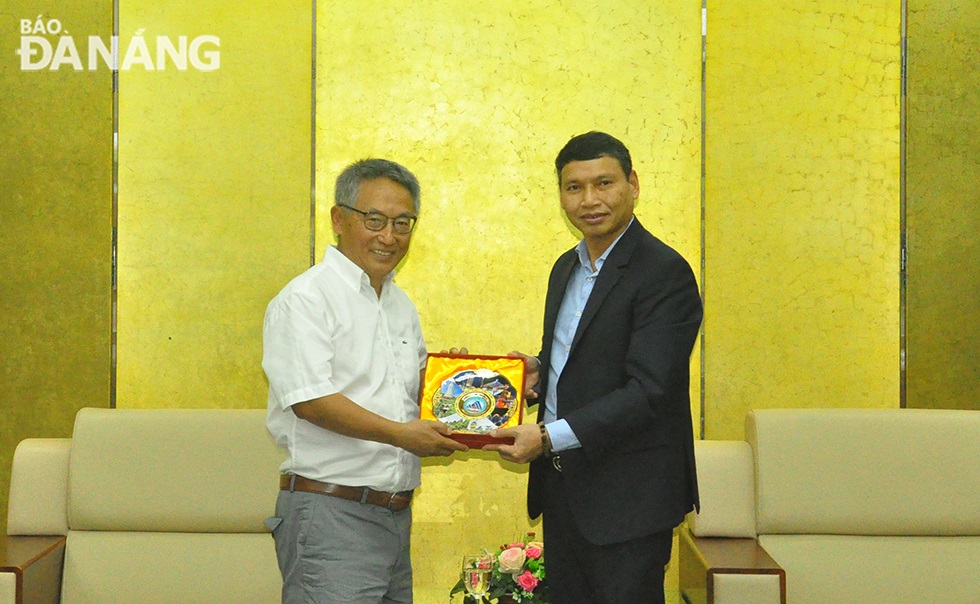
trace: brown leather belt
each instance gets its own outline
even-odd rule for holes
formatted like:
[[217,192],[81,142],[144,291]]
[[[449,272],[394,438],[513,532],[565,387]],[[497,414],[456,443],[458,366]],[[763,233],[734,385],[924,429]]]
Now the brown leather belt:
[[290,474],[280,476],[280,490],[299,491],[328,495],[340,498],[384,507],[393,511],[402,511],[410,506],[414,491],[405,491],[393,493],[378,491],[365,487],[353,487],[321,482]]

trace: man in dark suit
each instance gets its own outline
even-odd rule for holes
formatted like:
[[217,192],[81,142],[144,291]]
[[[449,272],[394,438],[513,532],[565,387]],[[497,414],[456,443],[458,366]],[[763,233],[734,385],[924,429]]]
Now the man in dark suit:
[[545,308],[542,348],[538,358],[512,352],[527,359],[529,398],[545,397],[538,407],[538,423],[497,430],[494,436],[515,438],[513,445],[487,445],[507,461],[529,462],[528,510],[532,519],[544,513],[547,577],[553,604],[612,604],[663,603],[664,569],[670,559],[673,530],[698,503],[690,403],[690,356],[702,321],[702,305],[695,277],[688,263],[678,253],[649,233],[632,215],[640,188],[627,147],[606,133],[592,132],[572,138],[556,157],[561,205],[571,223],[584,235],[581,243],[558,258],[550,276]]

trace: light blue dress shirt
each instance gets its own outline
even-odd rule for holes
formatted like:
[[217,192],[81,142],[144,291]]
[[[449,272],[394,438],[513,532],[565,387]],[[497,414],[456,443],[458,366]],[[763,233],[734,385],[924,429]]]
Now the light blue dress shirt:
[[552,450],[556,452],[581,447],[581,444],[569,425],[564,419],[556,419],[557,411],[557,384],[568,358],[572,342],[584,310],[600,272],[606,259],[623,235],[622,233],[595,261],[594,271],[584,238],[575,248],[579,258],[579,265],[573,270],[566,288],[557,318],[550,359],[548,386],[545,398],[544,423],[552,443]]

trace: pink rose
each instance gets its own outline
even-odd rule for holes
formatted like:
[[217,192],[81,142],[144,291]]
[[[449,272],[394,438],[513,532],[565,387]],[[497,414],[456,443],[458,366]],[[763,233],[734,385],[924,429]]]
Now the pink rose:
[[534,560],[539,559],[543,553],[542,549],[532,544],[529,544],[525,551],[527,558]]
[[516,573],[520,571],[526,560],[526,555],[523,549],[519,547],[512,547],[505,550],[499,554],[498,559],[499,566],[502,573]]
[[526,571],[515,578],[518,585],[525,591],[530,592],[534,590],[540,581],[529,571]]

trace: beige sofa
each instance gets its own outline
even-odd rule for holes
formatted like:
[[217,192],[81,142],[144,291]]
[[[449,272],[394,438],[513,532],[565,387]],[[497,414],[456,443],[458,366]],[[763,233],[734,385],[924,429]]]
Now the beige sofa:
[[165,604],[278,603],[281,582],[272,538],[262,522],[273,513],[278,486],[278,468],[284,456],[265,430],[263,410],[130,410],[84,409],[77,414],[72,439],[28,439],[17,446],[12,467],[5,559],[0,567],[0,604],[27,602],[62,602],[66,604],[157,603]]
[[747,414],[746,441],[701,441],[696,448],[702,507],[680,530],[679,568],[682,594],[686,602],[703,602],[759,604],[785,602],[792,604],[859,602],[891,604],[936,602],[965,604],[980,603],[980,411],[890,410],[757,410]]

